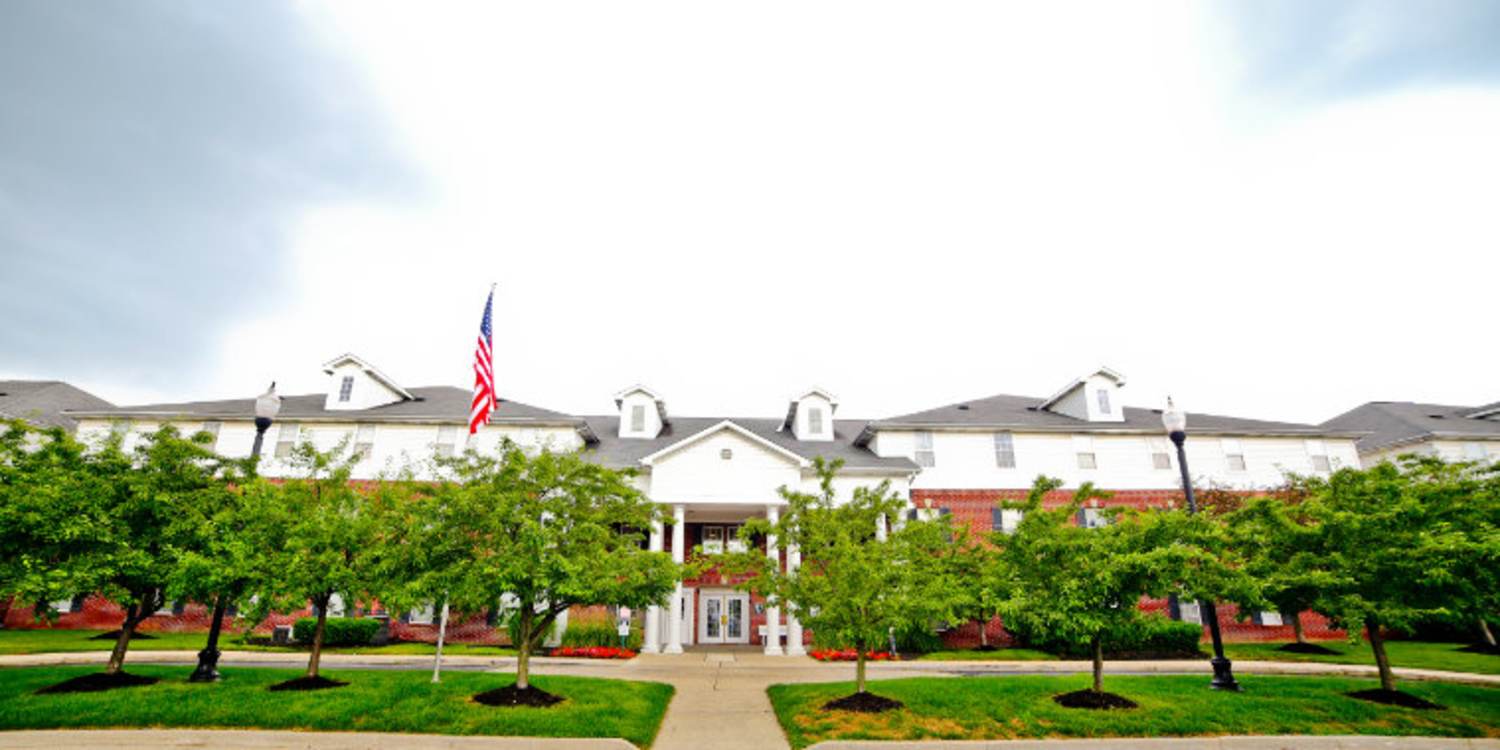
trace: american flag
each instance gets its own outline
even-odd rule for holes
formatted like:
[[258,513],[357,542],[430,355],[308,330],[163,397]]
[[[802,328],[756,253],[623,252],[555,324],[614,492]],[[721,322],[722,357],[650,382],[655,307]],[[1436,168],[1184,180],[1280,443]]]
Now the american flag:
[[468,434],[473,435],[487,422],[496,405],[492,352],[492,306],[494,289],[492,287],[485,306],[476,347],[474,367],[475,379]]

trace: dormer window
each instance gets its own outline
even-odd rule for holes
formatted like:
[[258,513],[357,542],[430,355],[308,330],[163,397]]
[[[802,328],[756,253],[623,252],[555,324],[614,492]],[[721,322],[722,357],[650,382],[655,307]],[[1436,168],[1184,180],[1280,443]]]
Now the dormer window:
[[351,375],[347,375],[342,378],[338,398],[338,402],[343,403],[348,402],[351,396],[354,384],[354,377]]
[[639,433],[645,431],[645,426],[646,410],[644,405],[637,404],[632,407],[631,411],[630,428],[632,432]]
[[616,394],[614,398],[618,413],[618,436],[622,438],[641,439],[652,439],[661,434],[669,425],[665,403],[658,394],[643,386],[637,385]]
[[1111,414],[1110,395],[1107,390],[1101,389],[1096,391],[1099,412],[1102,414]]
[[823,411],[819,408],[810,408],[808,411],[808,429],[811,434],[822,434],[824,430],[823,425]]

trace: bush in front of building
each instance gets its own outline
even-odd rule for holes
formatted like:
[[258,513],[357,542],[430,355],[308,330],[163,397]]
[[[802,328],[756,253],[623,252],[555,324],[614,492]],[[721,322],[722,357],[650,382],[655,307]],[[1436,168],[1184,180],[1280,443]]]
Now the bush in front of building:
[[[620,643],[617,627],[611,620],[591,620],[579,622],[569,622],[561,639],[561,645],[565,647],[618,647]],[[632,625],[626,644],[627,649],[640,650],[643,634],[639,627]]]
[[[337,617],[327,619],[325,625],[324,646],[344,647],[369,645],[381,627],[380,620]],[[312,643],[318,619],[314,617],[305,617],[297,620],[293,626],[293,637],[299,643],[306,645]]]
[[[1198,624],[1172,620],[1159,615],[1145,615],[1120,624],[1103,634],[1101,645],[1108,658],[1193,658],[1201,655],[1200,649],[1203,627]],[[1020,623],[1006,625],[1017,642],[1027,647],[1066,657],[1086,658],[1091,655],[1088,645],[1069,641],[1045,632],[1033,632]]]

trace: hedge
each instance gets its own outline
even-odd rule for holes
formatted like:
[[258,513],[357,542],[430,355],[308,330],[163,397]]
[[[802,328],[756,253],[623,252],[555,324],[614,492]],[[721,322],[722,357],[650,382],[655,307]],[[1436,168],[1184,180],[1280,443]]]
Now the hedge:
[[[561,639],[561,645],[565,647],[619,647],[620,641],[616,624],[608,620],[588,620],[590,621],[569,622]],[[627,649],[639,650],[643,639],[643,634],[640,628],[632,625],[626,644]]]
[[[1171,620],[1159,615],[1145,615],[1106,635],[1102,642],[1106,658],[1144,657],[1149,658],[1191,657],[1200,655],[1200,642],[1204,628],[1198,624]],[[1007,627],[1019,644],[1060,656],[1086,658],[1092,655],[1088,645],[1069,642],[1058,638],[1048,632],[1030,632],[1022,627],[1013,627],[1007,622]]]
[[[339,617],[326,619],[324,635],[324,646],[367,646],[381,628],[381,621],[374,619],[359,619]],[[317,621],[316,617],[305,617],[297,620],[293,626],[293,638],[300,643],[310,645],[314,637]]]

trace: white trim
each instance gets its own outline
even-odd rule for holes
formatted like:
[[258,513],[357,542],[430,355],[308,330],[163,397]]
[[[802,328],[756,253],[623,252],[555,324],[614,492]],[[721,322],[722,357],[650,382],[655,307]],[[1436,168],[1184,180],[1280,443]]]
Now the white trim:
[[352,353],[347,353],[323,363],[323,369],[326,374],[332,374],[336,367],[346,362],[353,362],[369,375],[399,395],[406,400],[415,400],[415,396],[371,364]]
[[646,466],[653,466],[658,460],[704,439],[717,432],[728,429],[768,449],[789,459],[798,466],[804,468],[810,466],[810,461],[762,437],[730,420],[724,420],[712,426],[665,447],[658,451],[640,459],[640,463]]

